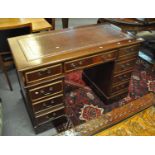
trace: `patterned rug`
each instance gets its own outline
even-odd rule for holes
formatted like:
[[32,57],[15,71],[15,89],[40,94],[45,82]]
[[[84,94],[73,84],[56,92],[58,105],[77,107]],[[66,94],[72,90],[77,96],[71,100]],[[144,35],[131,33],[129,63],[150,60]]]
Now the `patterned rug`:
[[155,136],[155,107],[153,106],[139,113],[128,119],[123,121],[123,122],[117,124],[112,127],[105,130],[95,135],[98,136]]
[[73,72],[69,74],[65,77],[66,84],[65,88],[66,94],[66,113],[69,117],[74,126],[78,125],[85,122],[97,117],[115,108],[123,105],[146,94],[149,91],[155,92],[155,73],[152,69],[151,65],[150,65],[139,58],[136,63],[130,82],[129,91],[128,96],[121,100],[110,105],[107,105],[102,102],[95,94],[84,82],[82,79],[82,71],[79,71]]

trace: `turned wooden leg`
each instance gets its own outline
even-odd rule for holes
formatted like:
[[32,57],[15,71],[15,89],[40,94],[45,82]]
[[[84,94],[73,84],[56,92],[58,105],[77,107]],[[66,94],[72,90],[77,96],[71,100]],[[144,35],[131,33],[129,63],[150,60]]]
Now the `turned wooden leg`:
[[52,18],[52,25],[54,31],[55,29],[55,18]]
[[8,84],[11,91],[13,90],[12,87],[10,80],[8,76],[8,74],[6,70],[7,69],[2,68],[3,71],[6,78]]
[[109,23],[103,18],[98,18],[97,23],[98,24],[104,24]]
[[69,18],[62,18],[62,24],[63,28],[68,28],[68,26]]

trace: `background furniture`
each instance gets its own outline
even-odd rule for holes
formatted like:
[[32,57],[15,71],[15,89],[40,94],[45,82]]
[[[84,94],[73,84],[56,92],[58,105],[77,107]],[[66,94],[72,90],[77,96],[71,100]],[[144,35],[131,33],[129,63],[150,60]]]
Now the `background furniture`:
[[45,18],[45,19],[48,23],[52,25],[52,29],[55,30],[55,18]]
[[15,27],[15,28],[20,26],[21,25],[27,24],[31,24],[32,33],[33,32],[38,32],[44,30],[48,30],[53,29],[52,25],[49,24],[45,19],[41,18],[0,18],[0,30],[8,28],[9,27],[13,27],[11,28]]
[[[45,18],[45,19],[48,23],[52,25],[53,29],[55,29],[55,18]],[[68,28],[68,26],[69,18],[62,18],[62,27],[64,28]]]
[[7,71],[10,66],[14,64],[12,56],[10,50],[7,39],[11,37],[20,36],[20,35],[29,34],[31,31],[31,25],[29,24],[24,24],[26,25],[21,25],[15,28],[16,27],[11,28],[13,27],[9,27],[6,29],[0,30],[0,66],[5,76],[10,89],[11,90],[12,90],[12,86],[8,76]]
[[[130,77],[135,64],[140,45],[142,41],[136,39],[132,36],[123,33],[112,25],[106,24],[104,25],[94,25],[68,29],[52,32],[48,32],[36,34],[9,39],[9,43],[15,60],[23,96],[26,102],[26,105],[35,130],[37,133],[52,127],[53,124],[57,124],[62,122],[62,117],[65,117],[64,90],[64,79],[65,75],[73,71],[80,70],[84,70],[86,80],[91,86],[93,80],[95,89],[93,89],[96,93],[98,95],[109,104],[113,101],[118,100],[127,95]],[[94,71],[97,78],[93,77]],[[31,46],[33,42],[36,46]],[[101,82],[104,85],[100,85]]]
[[99,19],[98,20],[98,24],[103,23],[101,24],[106,23],[111,23],[115,25],[116,25],[122,29],[122,31],[131,31],[136,33],[142,31],[148,31],[155,30],[155,18],[101,18]]
[[69,20],[69,18],[62,18],[62,22],[63,28],[68,28]]
[[151,31],[155,31],[155,18],[101,18],[99,19],[98,20],[98,24],[111,23],[119,27],[122,31],[127,32],[132,32],[135,36],[143,38],[145,41],[143,45],[140,50],[139,55],[142,59],[152,64],[153,70],[155,67],[155,33]]
[[45,19],[41,18],[0,18],[0,55],[0,63],[2,70],[4,73],[7,80],[7,82],[9,86],[10,90],[12,90],[12,87],[10,81],[8,77],[7,70],[9,66],[13,64],[13,61],[11,55],[9,51],[8,43],[7,42],[7,38],[16,36],[21,35],[27,34],[31,32],[38,32],[44,30],[48,30],[53,29],[52,25],[49,24]]

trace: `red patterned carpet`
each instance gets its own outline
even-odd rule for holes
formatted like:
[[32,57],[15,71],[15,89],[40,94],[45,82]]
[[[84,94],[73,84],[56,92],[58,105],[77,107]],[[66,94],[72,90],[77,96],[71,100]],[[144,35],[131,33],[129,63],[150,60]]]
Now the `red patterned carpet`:
[[129,88],[129,92],[127,97],[117,102],[110,105],[105,105],[83,81],[81,75],[82,75],[82,71],[74,72],[67,75],[65,81],[66,79],[66,87],[65,85],[66,93],[66,112],[73,124],[74,125],[78,125],[93,118],[100,116],[103,113],[105,113],[111,110],[116,107],[123,105],[132,100],[140,97],[147,93],[148,91],[152,91],[155,92],[155,72],[151,70],[151,66],[147,63],[140,59],[138,59],[136,63],[135,68],[132,75]]

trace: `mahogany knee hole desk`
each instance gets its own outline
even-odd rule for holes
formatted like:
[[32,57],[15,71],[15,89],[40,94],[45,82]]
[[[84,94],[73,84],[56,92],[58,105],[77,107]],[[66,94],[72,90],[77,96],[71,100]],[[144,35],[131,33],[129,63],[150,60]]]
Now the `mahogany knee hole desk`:
[[100,97],[100,99],[109,104],[126,96],[128,91],[129,80],[137,58],[140,44],[144,40],[134,38],[132,35],[121,32],[118,28],[111,24],[105,24],[103,25],[92,25],[84,27],[53,31],[27,35],[8,39],[11,50],[13,55],[17,70],[19,82],[21,87],[21,91],[24,98],[29,115],[36,133],[39,133],[52,127],[54,123],[58,124],[61,123],[61,119],[65,114],[64,108],[65,110],[64,98],[65,94],[64,89],[64,79],[65,75],[73,71],[79,70],[83,70],[83,78],[89,86],[93,88],[94,92]]

